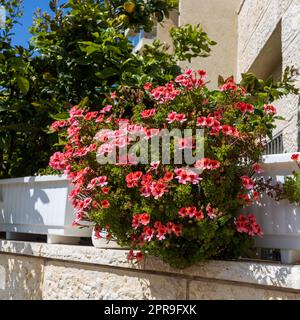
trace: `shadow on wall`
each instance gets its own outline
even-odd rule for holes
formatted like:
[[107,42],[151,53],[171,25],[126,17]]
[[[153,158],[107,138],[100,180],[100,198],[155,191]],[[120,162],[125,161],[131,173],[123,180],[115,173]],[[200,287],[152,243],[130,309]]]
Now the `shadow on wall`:
[[256,280],[255,282],[261,284],[269,285],[273,285],[277,287],[285,287],[289,285],[287,282],[287,278],[291,273],[292,267],[279,265],[281,267],[274,271],[274,266],[278,266],[276,265],[272,266],[265,266],[261,264],[257,263],[253,263],[249,268],[251,272],[250,274],[252,278]]
[[[27,183],[16,183],[0,184],[0,223],[5,224],[5,227],[0,228],[1,231],[35,232],[33,231],[30,226],[44,226],[44,221],[42,216],[40,213],[40,208],[49,203],[50,201],[45,191],[41,189],[41,184],[35,182],[35,177],[31,177]],[[13,224],[18,225],[18,231],[16,228]],[[26,228],[26,230],[22,230],[22,228]]]
[[[43,268],[41,259],[30,258],[25,256],[24,257],[11,255],[12,254],[0,254],[0,300],[33,300],[42,298],[42,276]],[[27,243],[26,248],[26,254],[32,252],[29,245]],[[16,245],[20,248],[17,249],[22,251],[22,247],[26,247],[21,242]],[[0,246],[0,252],[2,251],[1,244]],[[5,243],[6,246],[11,244]]]

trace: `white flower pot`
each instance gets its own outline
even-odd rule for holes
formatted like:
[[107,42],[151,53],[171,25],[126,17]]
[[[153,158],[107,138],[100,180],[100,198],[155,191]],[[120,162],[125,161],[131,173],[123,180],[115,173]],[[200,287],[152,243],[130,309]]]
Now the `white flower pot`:
[[48,175],[50,176],[36,176],[21,178],[17,178],[0,180],[0,231],[7,233],[7,237],[11,239],[18,239],[18,233],[40,234],[47,235],[48,243],[70,243],[79,242],[80,237],[90,237],[92,232],[91,227],[80,229],[77,227],[72,227],[72,223],[75,217],[74,209],[68,199],[68,195],[72,188],[65,176]]
[[[263,248],[272,248],[281,249],[281,261],[284,263],[291,263],[300,262],[300,207],[291,203],[287,200],[283,200],[278,202],[264,193],[260,203],[250,206],[247,211],[255,214],[257,221],[260,225],[265,235],[261,238],[256,236],[255,243],[256,247]],[[272,177],[272,184],[284,182],[284,177],[291,175],[293,171],[298,171],[299,169],[295,161],[291,160],[291,153],[287,154],[280,154],[264,156],[262,165],[264,172],[258,176],[266,178]]]
[[96,233],[95,228],[94,226],[92,233],[92,242],[94,247],[98,248],[102,248],[107,249],[105,248],[116,249],[122,249],[122,247],[121,246],[117,244],[117,240],[113,238],[112,237],[109,241],[105,238],[108,234],[109,233],[105,230],[103,228],[100,232],[100,238],[96,236]]

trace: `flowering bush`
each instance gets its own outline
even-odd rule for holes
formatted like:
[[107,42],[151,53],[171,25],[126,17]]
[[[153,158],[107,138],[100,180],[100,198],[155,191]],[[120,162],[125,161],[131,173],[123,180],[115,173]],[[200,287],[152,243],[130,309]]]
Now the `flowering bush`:
[[[141,260],[146,253],[160,257],[175,267],[185,267],[203,259],[212,258],[236,258],[249,248],[253,236],[264,235],[253,215],[240,215],[239,209],[259,200],[259,194],[255,188],[254,173],[262,170],[258,163],[265,147],[267,136],[271,134],[277,116],[275,107],[260,99],[251,90],[247,91],[247,85],[236,84],[232,77],[222,82],[218,90],[210,91],[206,86],[206,72],[202,70],[194,72],[188,69],[171,82],[153,89],[151,83],[146,83],[142,92],[143,98],[133,108],[130,114],[124,117],[124,98],[118,97],[118,93],[114,93],[110,104],[99,111],[92,111],[75,106],[69,111],[69,120],[54,122],[51,129],[63,131],[68,141],[63,152],[57,152],[51,157],[50,164],[53,169],[66,173],[74,187],[69,196],[76,211],[75,226],[83,226],[85,221],[92,221],[98,231],[104,228],[108,230],[108,240],[114,235],[120,244],[128,246],[139,252],[130,251],[128,258]],[[163,155],[148,161],[141,161],[142,150],[151,139],[158,138],[164,130],[176,130],[192,129],[193,133],[190,137],[171,138],[167,145],[171,150],[169,162],[163,161]],[[196,129],[204,129],[202,141],[204,146],[205,156],[197,159],[191,164],[183,161],[182,165],[175,161],[175,150],[191,152],[192,157],[196,155],[197,136]],[[116,164],[101,162],[103,158],[116,160]],[[123,151],[129,149],[135,151],[128,154]],[[146,155],[150,157],[150,150],[146,150]],[[167,147],[161,142],[159,147]]]

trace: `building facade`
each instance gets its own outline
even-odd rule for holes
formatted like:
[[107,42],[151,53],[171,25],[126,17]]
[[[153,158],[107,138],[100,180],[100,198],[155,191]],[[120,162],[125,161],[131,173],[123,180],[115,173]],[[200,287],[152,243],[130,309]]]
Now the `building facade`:
[[[258,77],[265,78],[271,75],[276,79],[280,78],[284,69],[288,66],[293,66],[299,70],[300,68],[300,0],[244,0],[241,4],[237,13],[238,21],[237,77],[244,72],[254,72]],[[269,153],[291,152],[300,151],[299,126],[300,122],[299,113],[300,109],[299,96],[294,95],[290,95],[275,103],[279,115],[286,119],[277,122],[277,127],[274,133],[273,141],[269,145],[267,151]],[[296,86],[300,88],[300,77],[298,76],[296,80]]]

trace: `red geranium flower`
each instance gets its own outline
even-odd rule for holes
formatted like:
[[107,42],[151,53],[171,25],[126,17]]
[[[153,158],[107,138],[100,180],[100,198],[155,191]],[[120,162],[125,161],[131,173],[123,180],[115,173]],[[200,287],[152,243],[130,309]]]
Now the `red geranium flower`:
[[292,154],[291,159],[291,160],[296,161],[298,161],[300,156],[300,154],[296,153],[294,154]]
[[105,200],[101,201],[101,206],[102,208],[106,208],[110,207],[110,204],[108,200]]

